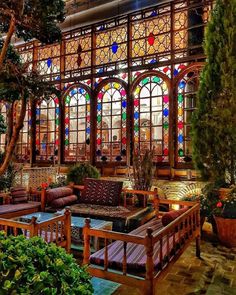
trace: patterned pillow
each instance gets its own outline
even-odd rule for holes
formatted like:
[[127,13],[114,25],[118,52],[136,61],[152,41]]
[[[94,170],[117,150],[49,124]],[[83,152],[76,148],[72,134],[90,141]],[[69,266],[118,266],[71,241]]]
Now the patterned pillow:
[[85,178],[85,187],[81,194],[79,201],[81,203],[98,205],[117,206],[118,206],[120,202],[120,198],[123,185],[123,182],[117,181],[103,180],[87,178],[86,180]]

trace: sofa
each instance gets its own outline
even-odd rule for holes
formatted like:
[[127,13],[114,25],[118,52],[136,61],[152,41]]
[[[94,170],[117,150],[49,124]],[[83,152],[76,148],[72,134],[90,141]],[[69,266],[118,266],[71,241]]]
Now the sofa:
[[37,192],[27,192],[25,188],[20,186],[12,188],[11,188],[9,193],[7,197],[5,195],[3,203],[0,207],[0,217],[3,218],[10,218],[20,216],[27,214],[29,214],[40,211],[41,209],[41,194]]
[[[160,200],[158,202],[171,205],[176,204],[185,207],[177,211],[166,212],[161,218],[159,214],[146,223],[129,233],[118,233],[113,231],[99,230],[95,230],[90,227],[90,220],[86,218],[83,230],[84,239],[83,264],[88,265],[88,270],[92,276],[98,277],[140,288],[141,294],[154,295],[156,290],[155,286],[159,280],[165,276],[168,269],[178,258],[192,241],[196,240],[196,256],[200,259],[200,203],[192,202],[185,202],[170,200]],[[104,243],[105,247],[92,254],[90,247],[90,238],[105,238]]]

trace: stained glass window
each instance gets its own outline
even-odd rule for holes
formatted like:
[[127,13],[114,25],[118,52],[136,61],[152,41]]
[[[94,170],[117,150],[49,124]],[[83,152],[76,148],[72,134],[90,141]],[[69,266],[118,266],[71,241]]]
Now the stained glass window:
[[133,110],[134,108],[133,119],[134,122],[133,127],[134,131],[133,135],[134,143],[134,149],[138,148],[143,155],[146,149],[155,149],[155,162],[167,162],[169,158],[169,101],[168,88],[166,82],[158,76],[149,75],[142,78],[142,79],[134,89],[133,98]]
[[64,142],[65,148],[65,161],[69,162],[80,161],[90,161],[90,135],[91,131],[90,120],[90,95],[84,87],[77,85],[70,88],[65,97],[65,122],[64,120],[65,128],[65,138]]
[[[4,121],[7,125],[7,116],[8,104],[4,103],[5,102],[0,102],[0,113],[3,117],[4,119]],[[0,137],[0,151],[2,154],[5,150],[6,146],[6,134],[1,134]]]
[[[20,132],[15,152],[18,161],[29,161],[30,159],[30,149],[31,133],[30,131],[32,123],[31,112],[30,107],[28,102],[26,109],[26,112],[23,124],[23,127]],[[17,121],[17,114],[18,116],[21,108],[21,107],[20,103],[17,103],[14,108],[14,112],[13,116]]]
[[59,141],[59,123],[60,125],[59,116],[60,116],[59,99],[54,96],[47,100],[45,99],[38,102],[36,106],[36,160],[43,161],[49,161],[54,162],[57,160]]
[[97,109],[96,142],[96,155],[97,161],[110,162],[120,162],[126,161],[127,139],[127,98],[126,91],[122,85],[115,81],[108,83],[101,88],[97,96]]
[[177,124],[177,128],[178,162],[184,162],[185,157],[191,157],[192,151],[190,133],[191,124],[191,120],[192,114],[196,106],[196,92],[198,88],[199,82],[199,69],[196,69],[187,73],[178,83],[178,87],[177,102],[178,103],[177,116],[178,121]]

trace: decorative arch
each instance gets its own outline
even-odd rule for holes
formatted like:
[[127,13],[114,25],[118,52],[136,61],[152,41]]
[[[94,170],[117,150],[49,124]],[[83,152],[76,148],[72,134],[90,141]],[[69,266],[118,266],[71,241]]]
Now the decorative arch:
[[[7,124],[7,113],[9,108],[9,104],[3,101],[0,101],[0,113],[3,117],[6,124]],[[0,151],[1,153],[5,152],[6,146],[6,134],[1,134],[0,137]]]
[[175,161],[177,163],[186,163],[191,162],[192,158],[192,151],[190,134],[191,122],[191,118],[193,113],[196,108],[196,93],[199,85],[200,77],[200,73],[205,63],[195,63],[188,66],[183,70],[175,77],[174,84],[175,110],[176,108],[176,132]]
[[[32,117],[31,112],[30,101],[28,101],[27,104],[25,117],[23,123],[23,127],[20,132],[18,141],[17,143],[15,152],[17,160],[20,162],[30,162],[31,136]],[[21,101],[17,101],[14,103],[13,112],[13,121],[17,120],[21,107]]]
[[112,78],[110,79],[105,79],[98,85],[96,95],[96,112],[97,110],[96,119],[96,162],[117,162],[119,163],[127,161],[127,143],[128,145],[127,136],[127,87],[126,83],[118,78]]
[[91,159],[90,147],[91,129],[91,112],[90,108],[91,104],[91,92],[89,87],[80,83],[72,85],[68,88],[63,97],[64,99],[65,112],[64,117],[64,161],[67,162],[90,161]]
[[142,156],[148,148],[150,150],[154,148],[155,152],[154,162],[169,162],[169,124],[170,102],[169,96],[170,80],[166,75],[158,71],[148,71],[150,72],[145,72],[139,75],[134,81],[131,89],[132,93],[133,117],[133,130],[132,134],[134,149],[138,149]]
[[48,99],[44,98],[36,102],[36,139],[35,143],[36,149],[36,161],[56,162],[58,158],[59,138],[60,114],[60,107],[59,98],[54,95]]

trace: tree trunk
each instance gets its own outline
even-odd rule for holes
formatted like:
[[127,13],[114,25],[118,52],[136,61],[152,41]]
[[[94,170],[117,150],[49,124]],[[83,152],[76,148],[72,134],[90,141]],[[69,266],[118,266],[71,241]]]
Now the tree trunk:
[[4,42],[3,46],[1,50],[0,59],[0,71],[2,70],[3,64],[8,48],[11,41],[12,36],[15,31],[15,25],[16,21],[14,16],[12,16],[11,19],[9,28]]
[[25,116],[26,112],[26,100],[24,97],[24,95],[22,95],[22,102],[21,107],[20,114],[17,121],[13,127],[12,135],[10,139],[7,148],[6,146],[6,151],[4,159],[2,164],[0,167],[0,176],[4,174],[12,158],[13,154],[13,152],[17,143],[19,136],[21,128],[22,129]]

